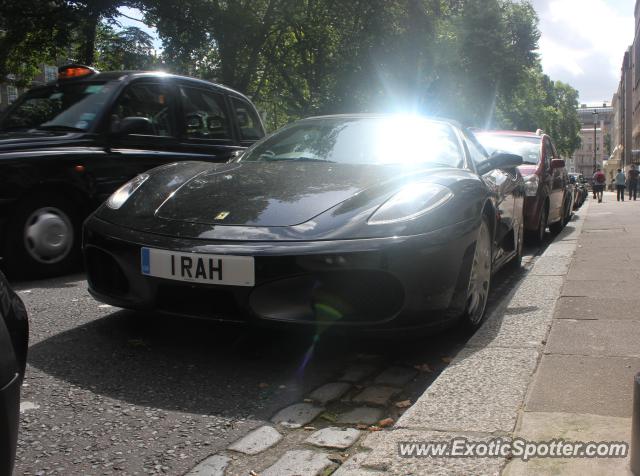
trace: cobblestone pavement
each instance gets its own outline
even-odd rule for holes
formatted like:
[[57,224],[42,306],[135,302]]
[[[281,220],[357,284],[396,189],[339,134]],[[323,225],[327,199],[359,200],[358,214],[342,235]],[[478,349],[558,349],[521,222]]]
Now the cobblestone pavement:
[[[22,394],[21,429],[15,475],[185,474],[212,475],[227,467],[228,474],[304,474],[330,472],[341,462],[364,432],[375,431],[392,423],[430,385],[467,339],[452,330],[429,338],[386,340],[325,332],[317,334],[295,330],[254,330],[222,326],[211,322],[136,314],[99,304],[88,295],[82,274],[44,281],[13,284],[29,309],[31,328],[29,364]],[[498,306],[500,299],[520,280],[523,273],[503,271],[496,276],[489,306]],[[524,264],[530,265],[540,250],[529,249]]]

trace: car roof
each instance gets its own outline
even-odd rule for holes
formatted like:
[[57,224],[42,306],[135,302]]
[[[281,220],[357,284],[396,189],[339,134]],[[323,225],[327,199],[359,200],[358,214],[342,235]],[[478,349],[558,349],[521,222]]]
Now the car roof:
[[502,130],[501,130],[479,130],[474,132],[477,134],[485,134],[490,135],[509,136],[518,137],[535,138],[541,139],[548,134],[544,134],[546,133],[539,134],[535,132],[527,131]]
[[158,71],[121,70],[123,71],[111,71],[99,72],[78,78],[62,80],[54,80],[47,83],[46,86],[54,85],[58,83],[67,83],[89,81],[109,81],[142,78],[165,78],[178,79],[185,82],[189,82],[197,85],[217,88],[246,99],[250,101],[248,97],[236,90],[224,85],[196,78]]

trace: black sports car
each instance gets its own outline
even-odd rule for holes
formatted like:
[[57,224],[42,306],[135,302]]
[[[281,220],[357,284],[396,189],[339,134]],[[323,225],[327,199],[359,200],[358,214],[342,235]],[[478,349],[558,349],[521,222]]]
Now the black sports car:
[[26,364],[28,340],[28,323],[26,310],[21,300],[10,288],[3,274],[0,271],[0,475],[11,475],[13,466],[18,432],[20,392]]
[[310,118],[293,123],[251,147],[239,159],[227,164],[183,162],[157,168],[138,176],[113,194],[85,223],[83,244],[90,291],[98,300],[120,307],[231,321],[276,321],[365,327],[373,330],[438,326],[461,317],[469,328],[478,327],[484,313],[492,273],[510,260],[520,261],[522,246],[523,182],[515,167],[523,162],[520,156],[501,154],[487,155],[472,134],[453,123],[414,116],[352,115]]

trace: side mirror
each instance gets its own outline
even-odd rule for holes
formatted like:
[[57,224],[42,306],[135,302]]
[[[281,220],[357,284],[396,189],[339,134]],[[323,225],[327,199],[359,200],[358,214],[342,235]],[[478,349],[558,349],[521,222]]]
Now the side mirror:
[[488,159],[476,165],[480,175],[484,175],[492,170],[499,169],[510,169],[522,165],[523,161],[522,157],[519,155],[501,152],[494,152]]
[[153,127],[150,119],[143,117],[125,117],[118,123],[113,125],[112,129],[112,133],[116,135],[139,134],[153,134]]
[[562,159],[552,159],[550,165],[552,169],[563,168],[565,167],[565,161]]

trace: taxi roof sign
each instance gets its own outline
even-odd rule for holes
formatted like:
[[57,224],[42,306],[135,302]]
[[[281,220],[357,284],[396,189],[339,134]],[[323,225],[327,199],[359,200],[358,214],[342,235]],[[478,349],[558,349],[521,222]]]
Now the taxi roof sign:
[[76,64],[72,64],[64,66],[58,68],[58,79],[69,79],[82,77],[91,75],[99,72],[93,68],[84,65]]

